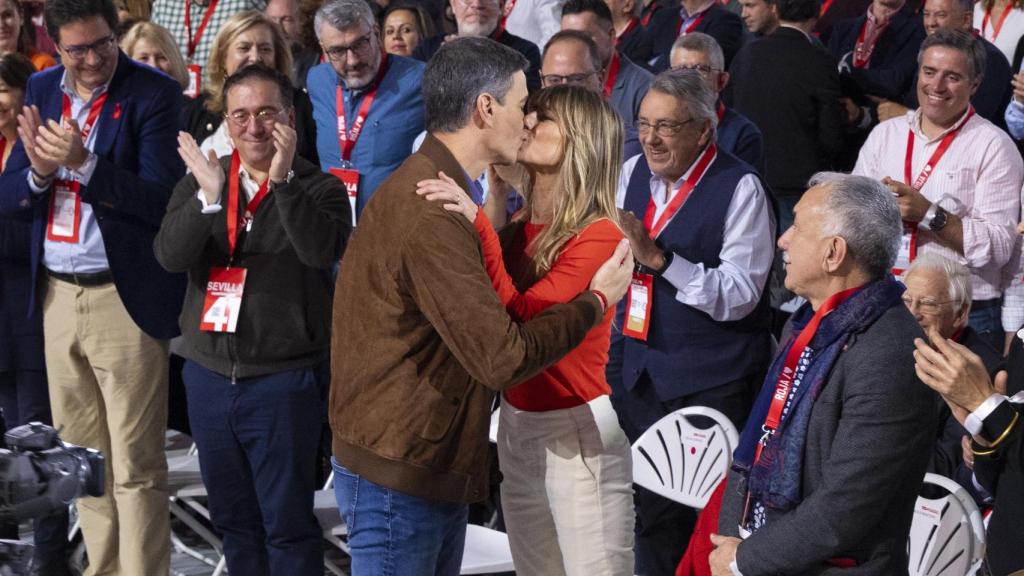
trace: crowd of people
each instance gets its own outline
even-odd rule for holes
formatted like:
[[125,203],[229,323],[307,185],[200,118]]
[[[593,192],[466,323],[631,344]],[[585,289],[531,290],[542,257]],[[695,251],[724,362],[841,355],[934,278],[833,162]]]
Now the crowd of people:
[[[1024,423],[1024,160],[1024,4],[1016,0],[252,0],[0,0],[0,405],[8,426],[52,421],[66,441],[103,451],[106,494],[76,500],[89,575],[165,575],[171,570],[165,431],[178,429],[195,441],[212,522],[233,575],[322,575],[323,535],[313,513],[314,492],[330,473],[355,575],[458,575],[471,504],[496,501],[519,575],[615,575],[906,574],[907,538],[926,471],[956,480],[990,516],[984,570],[995,576],[1024,573]],[[632,483],[631,445],[664,416],[695,405],[715,409],[740,431],[729,472],[700,513]],[[66,511],[33,520],[36,575],[70,575]],[[487,441],[493,411],[499,407],[495,447]],[[17,537],[19,526],[7,523],[0,536]]]

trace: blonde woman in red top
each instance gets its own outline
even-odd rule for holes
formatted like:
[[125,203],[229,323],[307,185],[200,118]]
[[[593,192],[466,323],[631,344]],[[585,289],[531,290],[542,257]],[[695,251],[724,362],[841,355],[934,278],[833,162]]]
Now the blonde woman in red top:
[[[502,506],[517,572],[523,574],[586,576],[633,574],[633,512],[630,447],[611,406],[605,372],[614,309],[607,310],[603,323],[591,330],[582,344],[548,369],[504,393],[498,435],[499,463],[504,479],[501,485]],[[613,109],[598,94],[575,86],[558,86],[535,93],[526,122],[531,135],[518,156],[528,175],[523,192],[529,204],[498,237],[487,218],[450,178],[420,182],[420,193],[471,219],[480,235],[485,263],[497,293],[514,320],[525,321],[554,304],[568,302],[586,289],[599,266],[610,257],[623,236],[616,222],[615,194],[622,160],[623,125]]]

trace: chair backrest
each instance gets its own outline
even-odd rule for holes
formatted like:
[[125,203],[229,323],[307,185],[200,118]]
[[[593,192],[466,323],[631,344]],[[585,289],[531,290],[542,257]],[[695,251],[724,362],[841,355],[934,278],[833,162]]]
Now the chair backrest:
[[[722,413],[708,407],[687,407],[665,416],[644,432],[632,447],[633,479],[636,484],[672,500],[700,510],[705,506],[714,489],[727,473],[733,452],[738,442],[738,433],[732,422]],[[693,418],[700,422],[702,417],[711,423],[710,427],[698,428]]]
[[985,535],[981,513],[967,491],[953,480],[936,474],[927,473],[923,483],[939,487],[948,494],[935,499],[918,496],[908,540],[909,575],[914,576],[936,576],[940,574],[973,575],[981,565],[985,550]]

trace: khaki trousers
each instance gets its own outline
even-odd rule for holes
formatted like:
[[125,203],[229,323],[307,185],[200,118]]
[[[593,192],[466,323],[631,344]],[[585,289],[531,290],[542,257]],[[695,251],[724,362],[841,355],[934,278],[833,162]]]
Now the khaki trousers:
[[106,495],[82,498],[76,501],[90,564],[85,575],[161,576],[169,573],[170,547],[167,472],[164,443],[167,416],[168,344],[145,334],[128,315],[113,284],[86,288],[47,277],[43,302],[46,365],[54,423],[65,441],[102,451],[106,462]]
[[608,396],[601,396],[587,404],[567,409],[542,412],[521,411],[502,400],[498,437],[499,466],[502,472],[501,502],[517,574],[553,576],[620,576],[633,574],[634,515],[630,445],[619,425]]

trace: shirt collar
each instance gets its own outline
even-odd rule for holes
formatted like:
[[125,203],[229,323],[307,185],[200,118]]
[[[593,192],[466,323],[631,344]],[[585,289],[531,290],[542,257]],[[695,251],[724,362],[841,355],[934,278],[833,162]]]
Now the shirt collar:
[[684,21],[695,17],[701,14],[713,6],[716,0],[709,0],[692,14],[689,14],[684,6],[680,5],[680,15]]
[[967,122],[971,108],[970,104],[960,118],[951,126],[933,138],[928,138],[924,133],[921,125],[922,115],[922,109],[919,107],[918,109],[908,113],[910,116],[909,120],[911,128],[917,136],[924,138],[929,143],[940,139],[950,132],[958,128]]
[[[68,74],[67,68],[65,68],[62,74],[60,85],[61,91],[73,100],[82,100],[76,89],[71,85],[72,81]],[[96,97],[105,92],[109,89],[110,81],[93,89],[91,96],[87,103],[94,101]],[[116,74],[116,63],[115,68],[111,77]]]
[[[673,193],[678,190],[681,186],[690,176],[697,165],[699,160],[713,142],[712,141],[699,151],[685,172],[676,180],[672,183],[672,187],[668,192],[667,197],[670,198]],[[661,185],[665,182],[660,177],[652,173],[651,180],[651,187],[653,192],[655,184]]]
[[896,13],[903,8],[905,2],[901,2],[899,6],[894,9],[890,8],[879,8],[876,15],[876,4],[873,3],[868,6],[867,13],[867,19],[877,26],[883,26],[888,24]]
[[787,23],[780,23],[779,26],[781,28],[787,28],[792,29],[801,33],[809,42],[813,42],[812,38],[807,32],[795,25]]

